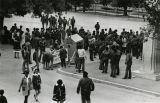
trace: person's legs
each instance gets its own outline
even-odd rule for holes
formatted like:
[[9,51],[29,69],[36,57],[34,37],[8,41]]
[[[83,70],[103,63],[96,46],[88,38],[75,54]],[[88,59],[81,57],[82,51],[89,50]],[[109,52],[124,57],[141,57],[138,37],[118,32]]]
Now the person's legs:
[[126,69],[124,79],[127,79],[128,77],[128,66],[126,66]]
[[64,66],[66,69],[66,61],[64,57]]
[[28,103],[28,96],[29,95],[25,96],[25,98],[24,103]]
[[100,61],[99,70],[102,70],[102,65],[103,61],[101,59]]
[[61,57],[61,67],[63,67],[63,59]]
[[108,71],[108,60],[105,60],[104,64],[105,62],[104,66],[105,64],[104,68],[104,72],[107,73]]
[[86,101],[85,96],[81,94],[81,97],[82,103],[86,103]]
[[130,80],[132,76],[131,69],[131,65],[129,65],[128,68],[129,75],[128,77]]
[[79,58],[79,67],[78,65],[79,69],[78,67],[80,73],[82,66],[82,58]]
[[85,69],[85,60],[83,56],[82,61],[82,70],[84,73]]

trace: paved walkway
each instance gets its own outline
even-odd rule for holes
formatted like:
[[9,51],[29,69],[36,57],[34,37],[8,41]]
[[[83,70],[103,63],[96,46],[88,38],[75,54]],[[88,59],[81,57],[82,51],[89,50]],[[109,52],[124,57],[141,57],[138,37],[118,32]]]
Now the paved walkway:
[[[140,78],[133,76],[133,78],[131,79],[121,79],[124,77],[125,71],[125,63],[124,65],[125,59],[125,55],[123,55],[120,62],[120,75],[115,78],[110,77],[110,73],[111,71],[110,66],[109,64],[108,73],[106,74],[102,74],[100,70],[98,69],[99,65],[99,62],[98,57],[92,62],[88,60],[86,62],[86,70],[89,74],[89,77],[92,77],[97,82],[112,85],[123,88],[130,89],[141,92],[146,93],[152,94],[158,96],[160,96],[160,82],[158,81],[149,80],[141,78]],[[76,77],[83,74],[78,72],[77,73],[74,66],[70,66],[70,67],[63,69],[59,69],[58,73],[67,74],[69,76],[75,77],[78,78]],[[133,59],[132,72],[133,70],[137,70],[141,68],[142,68],[142,60],[133,58],[134,60]]]

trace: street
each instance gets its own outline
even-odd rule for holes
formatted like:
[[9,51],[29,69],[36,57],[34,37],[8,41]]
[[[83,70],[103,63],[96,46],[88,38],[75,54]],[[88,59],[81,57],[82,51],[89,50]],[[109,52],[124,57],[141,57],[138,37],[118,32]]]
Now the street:
[[[13,56],[13,51],[11,46],[5,45],[0,45],[1,51],[2,51],[2,55],[0,58],[0,88],[5,90],[5,95],[8,99],[8,103],[23,103],[24,98],[22,94],[23,93],[19,93],[18,90],[21,79],[24,76],[20,73],[22,72],[21,67],[22,62],[22,58],[18,59],[14,59]],[[159,97],[157,97],[141,93],[123,89],[124,88],[119,88],[106,85],[100,84],[95,83],[95,91],[93,92],[92,93],[91,97],[92,103],[136,103],[159,103],[160,99]],[[42,85],[42,89],[41,93],[39,97],[39,102],[42,103],[56,103],[52,101],[52,97],[53,87],[56,82],[58,79],[62,79],[66,87],[66,102],[64,103],[81,103],[81,96],[76,94],[76,87],[78,83],[78,79],[76,79],[69,77],[64,76],[57,73],[56,72],[57,69],[51,70],[43,70],[41,65],[40,72],[41,70]],[[29,98],[29,103],[36,103],[33,96],[34,92],[32,89],[30,97]]]

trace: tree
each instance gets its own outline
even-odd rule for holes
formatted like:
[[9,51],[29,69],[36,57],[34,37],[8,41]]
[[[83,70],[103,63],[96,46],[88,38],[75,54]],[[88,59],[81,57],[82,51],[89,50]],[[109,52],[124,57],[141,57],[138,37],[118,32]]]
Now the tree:
[[88,9],[94,1],[92,0],[68,0],[68,2],[70,2],[73,6],[74,4],[75,10],[76,11],[77,11],[77,7],[81,7],[82,5],[83,9],[83,12],[85,12],[87,7]]
[[14,14],[18,15],[23,16],[27,13],[29,9],[27,9],[26,2],[25,0],[0,0],[0,28],[1,30],[3,26],[4,16],[11,12]]
[[101,0],[100,3],[104,6],[106,6],[112,2],[112,0]]
[[154,27],[155,31],[154,32],[154,36],[160,36],[159,34],[160,32],[160,18],[159,20],[160,14],[160,9],[158,9],[158,4],[159,6],[160,2],[157,1],[159,0],[148,0],[144,3],[145,7],[145,8],[148,14],[148,18],[147,19],[150,25]]

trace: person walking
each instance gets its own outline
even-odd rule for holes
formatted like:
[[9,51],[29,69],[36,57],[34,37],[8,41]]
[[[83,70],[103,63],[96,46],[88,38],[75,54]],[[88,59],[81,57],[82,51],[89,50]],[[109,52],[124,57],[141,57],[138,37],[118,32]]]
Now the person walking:
[[0,103],[8,103],[7,100],[7,98],[2,94],[4,94],[4,90],[2,88],[0,91]]
[[23,59],[22,70],[23,74],[25,70],[25,69],[29,68],[29,60],[30,62],[29,57],[29,52],[25,44],[23,45],[22,46],[22,50],[21,51]]
[[123,79],[131,79],[132,75],[131,71],[132,61],[132,56],[130,51],[128,50],[127,49],[126,60],[125,59],[126,68],[125,75]]
[[88,78],[88,74],[85,70],[83,73],[83,78],[79,80],[79,82],[77,88],[77,93],[78,95],[81,89],[81,95],[82,103],[91,103],[90,94],[91,96],[91,91],[94,91],[95,87],[93,82],[92,79]]
[[64,85],[62,80],[60,79],[56,82],[58,83],[54,86],[53,95],[52,101],[53,99],[53,101],[57,101],[57,103],[64,103],[64,102],[66,99],[66,94],[65,85]]
[[61,67],[65,67],[66,69],[66,63],[67,53],[66,49],[62,48],[64,47],[62,46],[61,45],[59,54],[61,61]]
[[28,98],[30,94],[31,86],[32,82],[31,84],[31,78],[27,75],[29,75],[29,71],[27,70],[25,70],[24,73],[25,76],[23,77],[20,84],[18,92],[19,91],[20,92],[22,88],[23,97],[24,96],[25,97],[24,102],[24,103],[28,103]]
[[38,100],[38,95],[40,94],[41,90],[41,77],[39,71],[38,73],[38,69],[36,69],[35,68],[34,73],[32,77],[33,88],[35,91],[34,97],[37,102]]
[[35,61],[36,65],[30,68],[32,68],[32,72],[36,66],[39,72],[39,60],[38,53],[38,49],[36,48],[33,54],[33,60]]

